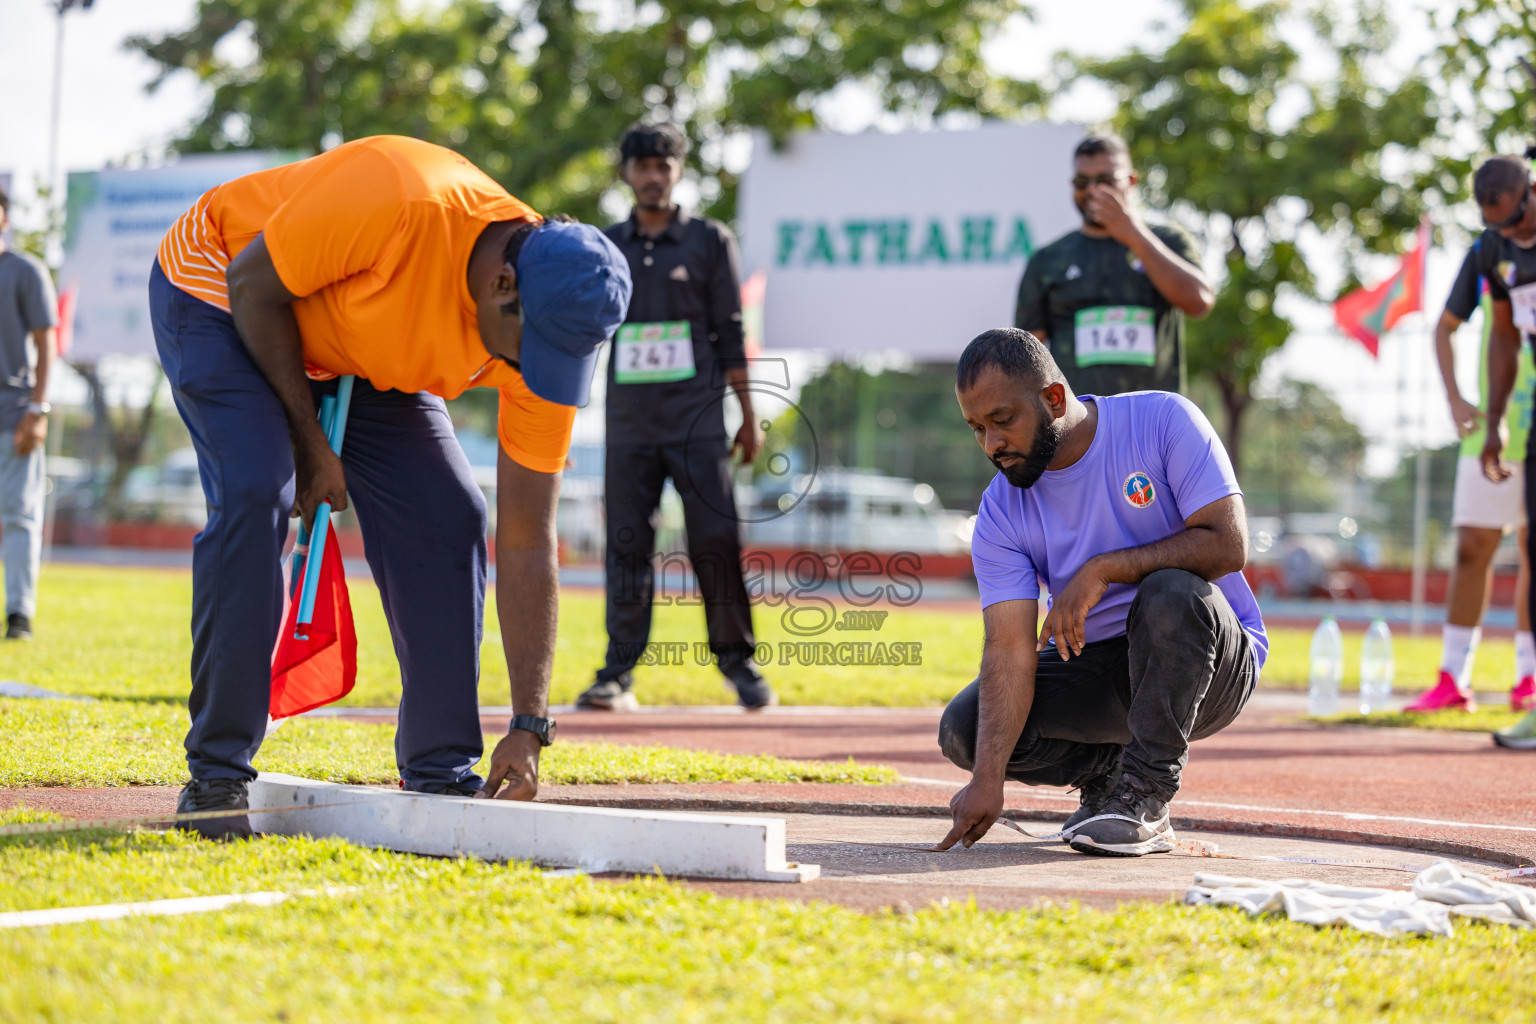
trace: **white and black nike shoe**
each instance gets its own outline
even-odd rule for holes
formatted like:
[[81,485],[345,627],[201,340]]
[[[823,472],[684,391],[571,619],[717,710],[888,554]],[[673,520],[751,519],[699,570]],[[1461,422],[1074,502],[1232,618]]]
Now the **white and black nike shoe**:
[[1099,814],[1099,808],[1111,795],[1118,776],[1117,772],[1111,771],[1086,781],[1079,789],[1080,807],[1067,818],[1058,834],[1063,843],[1070,843],[1077,828],[1083,823]]
[[1170,823],[1168,806],[1146,781],[1129,773],[1120,774],[1111,794],[1097,808],[1097,813],[1077,825],[1068,841],[1073,849],[1088,854],[1116,856],[1140,856],[1150,853],[1167,852],[1173,849],[1175,836]]

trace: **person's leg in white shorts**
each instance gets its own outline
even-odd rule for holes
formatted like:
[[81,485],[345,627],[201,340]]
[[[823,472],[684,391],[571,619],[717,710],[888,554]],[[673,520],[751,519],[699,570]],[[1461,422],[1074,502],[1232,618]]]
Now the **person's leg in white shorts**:
[[[1408,710],[1476,709],[1471,687],[1472,666],[1480,636],[1480,625],[1491,586],[1493,557],[1504,534],[1512,529],[1520,530],[1520,574],[1517,584],[1517,653],[1536,659],[1532,644],[1528,612],[1524,597],[1530,581],[1523,534],[1525,523],[1523,465],[1514,464],[1512,477],[1498,484],[1487,479],[1477,457],[1459,458],[1454,492],[1452,523],[1457,531],[1457,553],[1448,588],[1440,677],[1436,687],[1411,704]],[[1522,677],[1530,677],[1536,666],[1521,664],[1526,658],[1517,658],[1516,692]]]

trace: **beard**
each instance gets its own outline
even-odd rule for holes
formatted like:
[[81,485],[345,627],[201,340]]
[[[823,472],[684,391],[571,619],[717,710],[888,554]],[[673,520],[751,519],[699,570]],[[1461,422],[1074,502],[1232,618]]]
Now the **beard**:
[[[1034,442],[1027,454],[1005,450],[989,457],[998,469],[1013,486],[1022,489],[1028,489],[1036,483],[1054,458],[1064,436],[1065,430],[1061,423],[1042,408]],[[1010,456],[1017,460],[1013,464],[1005,466],[999,460]]]
[[1074,202],[1081,215],[1083,223],[1087,226],[1098,228],[1103,225],[1089,214],[1086,200],[1074,198]]

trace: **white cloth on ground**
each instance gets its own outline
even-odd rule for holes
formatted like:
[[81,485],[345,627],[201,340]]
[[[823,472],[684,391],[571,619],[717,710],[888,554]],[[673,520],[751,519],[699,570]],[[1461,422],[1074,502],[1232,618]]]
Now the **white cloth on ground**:
[[1289,919],[1318,926],[1340,924],[1378,935],[1453,934],[1451,915],[1475,917],[1494,922],[1526,927],[1536,924],[1536,890],[1501,882],[1439,860],[1415,877],[1411,891],[1338,885],[1310,880],[1265,880],[1198,873],[1185,896],[1185,903],[1237,906],[1254,916],[1274,912],[1284,913]]

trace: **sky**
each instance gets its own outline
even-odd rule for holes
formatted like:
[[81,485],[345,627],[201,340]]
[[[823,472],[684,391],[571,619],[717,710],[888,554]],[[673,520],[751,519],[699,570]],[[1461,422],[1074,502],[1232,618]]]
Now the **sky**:
[[[205,96],[187,75],[173,77],[151,95],[143,89],[155,73],[151,63],[122,49],[125,37],[177,29],[190,23],[196,0],[97,0],[89,11],[74,11],[66,16],[59,146],[59,171],[91,169],[162,153],[166,143],[194,118]],[[1399,444],[1446,444],[1455,436],[1443,403],[1425,326],[1415,315],[1385,341],[1379,361],[1333,329],[1328,307],[1313,304],[1293,309],[1300,330],[1266,369],[1267,384],[1284,376],[1315,381],[1328,389],[1373,441],[1369,469],[1378,473],[1391,469]],[[36,223],[38,209],[32,187],[46,177],[57,15],[48,0],[4,0],[6,30],[0,36],[0,173],[11,172],[18,224]],[[1179,8],[1168,0],[1097,0],[1087,35],[1081,5],[1039,0],[1034,20],[1016,18],[986,50],[987,59],[1000,71],[1033,76],[1059,50],[1108,56],[1138,45],[1149,49],[1168,37]],[[1433,45],[1429,19],[1421,0],[1400,5],[1399,40],[1393,63],[1405,68]],[[1058,99],[1057,116],[1064,120],[1092,123],[1106,119],[1113,109],[1106,94],[1080,87]],[[1428,292],[1433,309],[1443,302],[1460,261],[1460,252],[1435,252],[1430,260]],[[855,95],[839,96],[829,118],[838,129],[858,130],[876,115]],[[1458,339],[1458,374],[1466,394],[1476,393],[1477,355],[1472,327]],[[78,388],[64,384],[58,400],[76,399]]]

